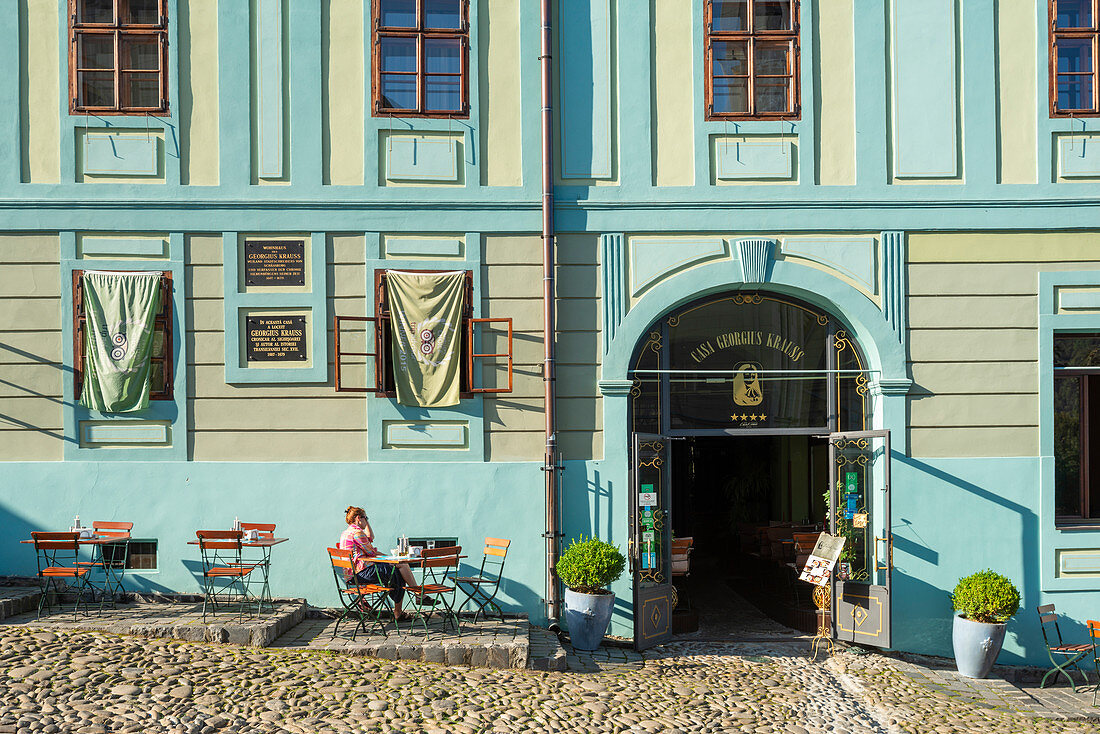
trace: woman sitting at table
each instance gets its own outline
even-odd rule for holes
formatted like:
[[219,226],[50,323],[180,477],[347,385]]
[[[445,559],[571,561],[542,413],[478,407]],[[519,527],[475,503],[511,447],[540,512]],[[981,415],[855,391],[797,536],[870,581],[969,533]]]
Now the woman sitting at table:
[[359,507],[352,506],[347,508],[345,518],[348,526],[342,533],[338,544],[339,548],[352,551],[352,560],[355,572],[354,581],[364,584],[373,584],[390,588],[389,594],[394,604],[394,616],[396,621],[403,620],[406,616],[402,611],[402,603],[406,585],[414,586],[416,582],[407,563],[401,563],[395,565],[371,562],[370,558],[381,555],[373,545],[374,534],[364,510]]

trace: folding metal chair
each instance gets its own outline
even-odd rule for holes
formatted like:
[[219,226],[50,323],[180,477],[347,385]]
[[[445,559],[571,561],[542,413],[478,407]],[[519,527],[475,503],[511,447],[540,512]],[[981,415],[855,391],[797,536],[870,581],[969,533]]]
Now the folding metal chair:
[[[251,548],[244,545],[242,563],[257,566],[262,576],[262,588],[259,596],[260,600],[259,604],[260,608],[266,603],[273,609],[269,582],[270,562],[272,547],[271,545],[258,548]],[[239,525],[242,533],[252,530],[257,531],[259,539],[264,540],[274,539],[275,523],[240,522]],[[246,552],[251,551],[259,551],[250,555]]]
[[[74,619],[76,619],[84,592],[88,590],[87,580],[89,568],[76,565],[79,549],[78,541],[79,533],[67,532],[40,532],[36,531],[31,534],[36,553],[37,575],[46,581],[41,594],[38,607],[38,617],[41,617],[43,607],[53,610],[49,598],[51,591],[58,597],[59,608],[62,589],[69,590],[70,581],[75,582],[76,599],[73,606]],[[87,602],[85,601],[85,611],[87,611]]]
[[115,602],[115,596],[123,592],[122,580],[128,556],[129,548],[128,540],[133,526],[132,522],[93,521],[92,527],[96,535],[102,538],[116,538],[120,541],[94,545],[95,555],[91,561],[77,561],[76,566],[88,566],[90,570],[101,570],[104,575],[101,604],[106,596],[110,594],[112,606]]
[[[461,546],[443,548],[423,550],[418,564],[414,559],[410,561],[410,566],[420,572],[420,584],[405,587],[415,600],[415,605],[410,622],[409,632],[418,618],[424,626],[425,639],[429,638],[428,619],[436,610],[439,603],[445,608],[443,612],[444,628],[452,623],[457,634],[461,636],[461,630],[454,604],[457,588],[452,577],[457,571]],[[434,601],[434,606],[428,610],[424,609],[426,596]]]
[[372,622],[384,636],[388,636],[381,616],[383,611],[389,607],[388,596],[389,588],[374,584],[361,584],[354,580],[354,564],[352,560],[352,551],[333,548],[327,549],[340,600],[344,610],[338,618],[332,635],[335,639],[341,622],[346,619],[355,618],[357,623],[352,635],[354,641],[360,628],[368,635],[367,622]]
[[1097,693],[1100,692],[1100,621],[1092,620],[1087,620],[1086,624],[1088,632],[1092,641],[1092,647],[1091,652],[1093,660],[1094,668],[1097,674],[1098,680],[1097,684],[1094,690],[1092,705],[1095,706],[1097,699]]
[[203,570],[204,601],[203,606],[203,620],[206,621],[208,605],[212,608],[214,615],[218,612],[217,584],[224,583],[221,592],[231,588],[236,584],[240,585],[240,602],[238,612],[238,620],[243,619],[245,606],[250,594],[248,580],[250,575],[256,566],[242,562],[241,553],[241,536],[239,531],[229,530],[201,530],[196,532],[199,544]]
[[[1045,687],[1048,677],[1060,673],[1066,676],[1075,694],[1076,690],[1074,681],[1066,669],[1070,667],[1076,668],[1081,674],[1086,686],[1087,676],[1078,664],[1090,651],[1094,649],[1092,644],[1068,644],[1064,643],[1059,627],[1054,603],[1037,607],[1041,625],[1041,629],[1050,660],[1054,667],[1045,674],[1041,681],[1040,688]],[[1052,625],[1057,644],[1051,644],[1052,636],[1048,634],[1048,629]],[[1060,664],[1054,657],[1059,656],[1064,660]]]
[[488,620],[489,615],[488,608],[493,609],[503,622],[503,610],[494,600],[499,589],[510,540],[486,537],[481,568],[476,576],[459,577],[455,579],[456,584],[462,586],[466,598],[460,606],[459,610],[465,608],[466,604],[472,602],[478,607],[474,615],[474,623],[483,612]]

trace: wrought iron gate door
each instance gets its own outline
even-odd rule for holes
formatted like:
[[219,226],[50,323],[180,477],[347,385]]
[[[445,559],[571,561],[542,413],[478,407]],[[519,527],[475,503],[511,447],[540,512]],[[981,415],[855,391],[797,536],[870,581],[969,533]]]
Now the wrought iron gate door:
[[677,596],[670,577],[671,525],[669,521],[670,493],[670,449],[668,437],[636,433],[632,435],[630,504],[630,529],[628,554],[634,585],[634,639],[636,649],[642,650],[667,641],[671,638],[670,620]]
[[847,539],[833,578],[832,626],[835,639],[882,647],[891,647],[891,583],[893,546],[890,513],[890,431],[866,431],[830,434],[830,531]]

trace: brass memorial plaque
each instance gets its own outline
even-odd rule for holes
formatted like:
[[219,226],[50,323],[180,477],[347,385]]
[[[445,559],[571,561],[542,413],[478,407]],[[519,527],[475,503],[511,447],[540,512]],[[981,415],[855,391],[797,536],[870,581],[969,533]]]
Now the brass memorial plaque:
[[305,286],[305,244],[304,240],[290,240],[286,241],[245,241],[244,283],[249,286]]
[[299,362],[307,360],[306,327],[304,316],[248,316],[246,320],[246,354],[248,362]]

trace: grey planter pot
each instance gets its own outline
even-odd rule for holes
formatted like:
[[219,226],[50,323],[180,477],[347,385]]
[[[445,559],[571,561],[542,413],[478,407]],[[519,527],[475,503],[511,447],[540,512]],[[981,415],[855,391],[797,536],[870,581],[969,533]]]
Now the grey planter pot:
[[615,598],[614,594],[595,595],[582,593],[566,589],[565,594],[565,619],[572,645],[576,650],[592,651],[598,648],[608,628],[612,613]]
[[1006,631],[1006,625],[1002,623],[982,623],[966,619],[957,613],[953,620],[952,640],[957,669],[962,676],[973,678],[984,678],[989,672],[995,662],[1002,647]]

